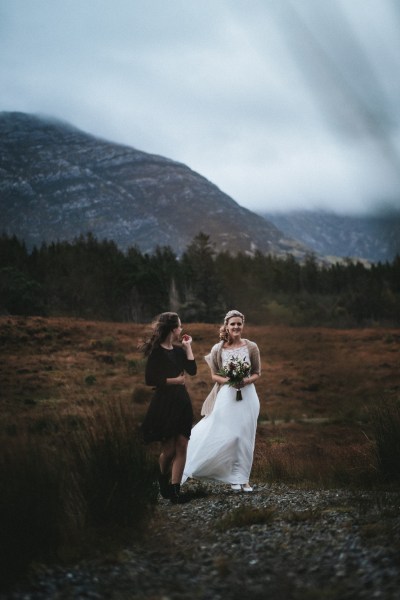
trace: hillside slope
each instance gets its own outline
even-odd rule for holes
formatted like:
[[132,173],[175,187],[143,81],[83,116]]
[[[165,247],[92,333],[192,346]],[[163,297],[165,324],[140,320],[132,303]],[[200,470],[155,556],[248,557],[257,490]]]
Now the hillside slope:
[[14,235],[25,241],[28,247],[57,240],[71,240],[90,231],[99,239],[113,239],[122,250],[135,245],[145,252],[151,252],[158,246],[168,245],[179,255],[200,231],[210,235],[218,250],[268,253],[285,256],[288,252],[300,258],[307,252],[306,246],[286,238],[276,227],[258,215],[242,207],[206,179],[183,164],[91,136],[65,123],[22,113],[0,113],[0,188],[1,232]]
[[343,257],[359,257],[371,262],[379,262],[392,261],[400,251],[400,211],[380,212],[373,215],[345,216],[323,211],[298,211],[284,213],[276,213],[266,212],[261,215],[271,222],[288,236],[299,240],[319,254],[326,256]]

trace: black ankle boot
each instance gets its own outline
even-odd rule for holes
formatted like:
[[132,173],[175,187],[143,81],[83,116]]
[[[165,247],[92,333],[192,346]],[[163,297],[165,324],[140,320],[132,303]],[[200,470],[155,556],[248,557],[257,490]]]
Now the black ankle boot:
[[169,475],[161,473],[160,473],[158,477],[158,480],[160,492],[161,496],[165,499],[170,499],[171,493],[171,487],[169,483]]
[[172,503],[177,504],[181,504],[186,503],[190,501],[190,497],[186,494],[181,494],[180,491],[180,484],[171,484],[170,487],[170,496],[169,496]]

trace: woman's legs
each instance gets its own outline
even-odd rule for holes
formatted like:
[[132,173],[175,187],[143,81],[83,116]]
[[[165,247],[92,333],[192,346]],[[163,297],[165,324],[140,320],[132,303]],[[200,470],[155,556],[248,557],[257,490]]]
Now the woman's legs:
[[[184,435],[180,435],[169,439],[162,443],[162,450],[159,459],[160,471],[159,482],[161,495],[165,498],[169,498],[174,503],[183,503],[189,501],[190,498],[180,494],[180,485],[186,460],[187,447],[188,443],[188,439]],[[171,471],[171,484],[169,484],[169,475]]]
[[169,475],[171,471],[171,467],[174,460],[176,451],[175,450],[175,438],[170,438],[164,442],[162,442],[161,453],[159,458],[159,462],[161,474],[165,475]]
[[168,440],[162,444],[162,450],[159,459],[160,473],[158,477],[160,492],[163,498],[168,499],[171,497],[170,477],[171,466],[173,459],[175,455],[175,449],[172,440]]
[[[180,435],[169,439],[162,443],[162,448],[159,459],[160,472],[159,481],[161,495],[165,498],[179,497],[180,484],[185,466],[187,452],[188,440],[184,435]],[[171,487],[169,484],[169,477],[171,473]]]
[[179,504],[188,502],[191,498],[186,494],[180,494],[180,484],[185,466],[187,450],[188,440],[185,436],[179,435],[174,438],[175,446],[175,456],[172,464],[171,485],[171,493],[170,498],[171,502]]
[[175,457],[172,464],[172,469],[171,484],[180,484],[182,477],[186,461],[187,449],[188,444],[188,440],[184,435],[179,435],[174,438],[175,444]]
[[180,483],[182,477],[186,459],[188,440],[185,436],[179,435],[169,439],[162,443],[162,450],[159,459],[160,470],[163,475],[168,475],[172,470],[172,476],[171,483]]

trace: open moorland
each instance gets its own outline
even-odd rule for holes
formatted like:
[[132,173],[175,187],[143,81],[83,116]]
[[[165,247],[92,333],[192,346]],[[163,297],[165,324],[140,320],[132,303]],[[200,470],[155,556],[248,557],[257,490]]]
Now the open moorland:
[[[252,478],[254,494],[235,494],[226,486],[188,482],[194,500],[180,507],[160,499],[153,484],[158,446],[151,447],[147,468],[131,439],[148,406],[151,390],[144,385],[144,360],[136,345],[146,333],[146,325],[87,321],[75,318],[0,317],[0,349],[2,477],[0,528],[5,531],[0,575],[6,578],[7,590],[0,600],[65,600],[86,598],[129,600],[169,598],[173,600],[235,600],[249,594],[254,600],[339,600],[383,598],[397,600],[400,581],[399,461],[400,329],[388,328],[342,330],[245,325],[245,336],[259,343],[262,358],[262,378],[256,383],[261,405]],[[212,385],[204,357],[218,338],[219,325],[191,323],[183,326],[191,335],[199,373],[187,382],[198,421],[203,401]]]
[[[307,479],[328,483],[331,475],[339,482],[367,483],[374,475],[374,456],[370,412],[388,399],[398,398],[400,393],[400,329],[380,328],[344,330],[247,325],[244,335],[258,343],[262,358],[262,376],[257,384],[261,406],[253,475],[264,480],[282,478],[304,483]],[[95,407],[106,402],[121,401],[130,405],[139,423],[146,410],[151,390],[144,385],[144,360],[137,348],[138,340],[146,334],[146,326],[128,323],[94,322],[71,318],[0,317],[0,334],[1,428],[3,436],[25,431],[41,433],[52,430],[54,421],[64,419],[73,423]],[[211,386],[208,368],[203,358],[218,339],[219,325],[192,323],[183,326],[193,337],[193,348],[198,364],[198,375],[187,382],[194,407],[196,420],[200,418],[201,405]]]

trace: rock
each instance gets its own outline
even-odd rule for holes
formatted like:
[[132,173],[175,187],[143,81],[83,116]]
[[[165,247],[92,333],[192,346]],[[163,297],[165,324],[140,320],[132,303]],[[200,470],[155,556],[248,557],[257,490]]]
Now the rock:
[[[146,539],[131,546],[118,554],[118,561],[87,561],[74,567],[43,570],[33,584],[34,589],[16,589],[8,596],[0,595],[0,600],[42,600],[91,598],[98,600],[113,598],[124,600],[163,598],[174,600],[222,600],[246,597],[256,600],[267,597],[271,600],[298,598],[344,598],[399,600],[400,567],[397,557],[399,522],[399,494],[383,492],[378,499],[378,492],[352,492],[344,490],[305,490],[278,484],[270,485],[259,483],[254,494],[234,494],[227,486],[209,483],[201,487],[208,496],[196,498],[186,505],[174,506],[168,501],[161,500]],[[257,509],[276,507],[274,519],[264,523],[230,528],[221,532],[216,526],[222,517],[242,507]],[[377,518],[386,519],[390,533],[384,544],[362,536],[362,525]],[[297,520],[289,517],[298,513],[308,517]],[[189,482],[185,487],[197,489],[199,485]],[[318,510],[311,514],[310,505]],[[337,596],[332,596],[332,590],[337,590]]]

